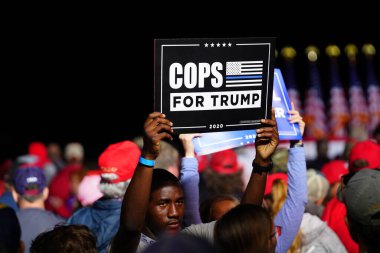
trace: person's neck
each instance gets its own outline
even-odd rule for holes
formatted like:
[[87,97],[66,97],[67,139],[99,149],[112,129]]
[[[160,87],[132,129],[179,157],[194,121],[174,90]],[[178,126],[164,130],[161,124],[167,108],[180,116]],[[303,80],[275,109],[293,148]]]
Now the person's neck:
[[157,238],[155,234],[146,226],[144,226],[142,232],[144,234],[150,238],[152,239],[157,240]]
[[36,208],[45,210],[45,208],[44,201],[40,200],[36,200],[33,202],[29,202],[25,200],[20,200],[18,204],[21,209],[26,208]]

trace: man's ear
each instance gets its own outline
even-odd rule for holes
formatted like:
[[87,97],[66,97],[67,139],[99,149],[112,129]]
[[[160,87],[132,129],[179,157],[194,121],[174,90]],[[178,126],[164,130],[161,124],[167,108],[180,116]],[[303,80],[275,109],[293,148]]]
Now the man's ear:
[[19,195],[16,191],[14,187],[12,187],[12,196],[15,202],[17,203],[20,196]]
[[43,191],[43,196],[44,200],[47,200],[49,195],[49,190],[46,186]]

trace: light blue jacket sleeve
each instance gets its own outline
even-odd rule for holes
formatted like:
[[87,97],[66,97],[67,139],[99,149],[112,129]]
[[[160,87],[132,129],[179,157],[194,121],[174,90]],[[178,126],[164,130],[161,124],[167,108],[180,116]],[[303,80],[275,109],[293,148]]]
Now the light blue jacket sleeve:
[[307,203],[306,164],[304,148],[302,147],[289,148],[289,154],[287,167],[288,169],[288,188],[287,197],[283,206],[277,215],[274,220],[274,224],[281,227],[281,234],[277,239],[276,253],[286,253],[290,247],[300,227],[304,212]]
[[185,205],[185,214],[184,218],[183,227],[186,227],[193,224],[198,224],[202,223],[201,220],[199,210],[199,183],[198,162],[196,158],[190,158],[184,157],[181,162],[180,181],[182,185],[184,193]]

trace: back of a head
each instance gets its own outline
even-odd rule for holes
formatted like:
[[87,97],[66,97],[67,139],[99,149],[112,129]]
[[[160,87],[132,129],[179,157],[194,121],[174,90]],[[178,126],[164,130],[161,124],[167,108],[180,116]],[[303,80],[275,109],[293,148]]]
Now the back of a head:
[[166,186],[174,186],[178,187],[182,189],[180,182],[177,177],[176,177],[171,173],[164,169],[159,168],[155,168],[153,171],[152,180],[151,193],[157,190]]
[[325,177],[328,181],[330,185],[341,182],[340,181],[341,177],[349,172],[345,161],[341,160],[333,160],[326,163],[322,166],[321,171]]
[[272,228],[272,222],[269,213],[262,207],[250,204],[241,204],[232,209],[216,222],[214,233],[215,242],[220,252],[225,253],[268,252],[269,248],[269,240]]
[[73,142],[67,144],[64,149],[64,156],[66,160],[66,161],[71,162],[73,161],[78,162],[82,162],[84,158],[84,149],[82,144],[77,142]]
[[354,145],[350,151],[349,158],[349,166],[350,172],[358,171],[364,168],[371,169],[380,168],[380,144],[379,144],[372,140],[367,140],[358,142]]
[[208,162],[209,167],[202,172],[203,177],[207,188],[217,193],[222,194],[239,194],[243,192],[244,182],[243,183],[242,172],[243,172],[238,162],[237,155],[234,149],[229,149],[225,150],[211,154],[209,164]]
[[178,234],[174,236],[170,235],[164,237],[144,250],[143,253],[191,253],[195,252],[200,253],[217,253],[217,251],[210,242],[205,239],[189,234],[182,233],[178,233]]
[[222,195],[217,195],[206,200],[201,203],[200,208],[200,213],[201,219],[203,223],[208,223],[217,219],[215,211],[215,206],[217,203],[224,202],[228,202],[232,204],[230,206],[234,205],[235,206],[239,204],[239,200],[238,199],[231,195],[224,194]]
[[164,141],[160,141],[160,152],[158,156],[155,161],[155,167],[158,168],[168,169],[170,167],[177,167],[178,169],[179,161],[179,156],[180,158],[179,152],[175,147],[168,143]]
[[121,198],[124,194],[132,177],[135,170],[136,169],[141,152],[138,146],[134,142],[126,140],[121,142],[115,143],[108,146],[99,157],[98,162],[99,169],[99,173],[101,177],[100,190],[104,195],[105,197],[112,198]]
[[86,226],[82,225],[57,225],[53,230],[42,233],[35,238],[32,242],[30,250],[31,253],[43,253],[47,252],[62,253],[97,253],[98,251],[96,245],[96,238]]
[[11,208],[4,205],[0,204],[0,253],[14,253],[18,252],[20,244],[21,234],[21,228],[17,217],[15,211]]
[[213,153],[210,158],[210,169],[219,174],[233,174],[238,172],[239,171],[239,167],[238,160],[236,152],[232,149],[227,149],[229,150],[224,150],[219,152]]
[[273,182],[271,194],[272,194],[273,203],[272,210],[271,209],[273,217],[275,217],[278,213],[282,207],[286,199],[287,195],[287,186],[286,182],[282,179],[275,179]]
[[275,173],[280,172],[287,173],[288,151],[286,148],[278,148],[275,152],[272,157],[273,165],[272,173]]
[[[379,239],[380,237],[380,170],[376,169],[362,169],[349,178],[347,182],[340,186],[337,196],[339,200],[343,202],[347,209],[347,218],[349,222],[349,226],[350,233],[353,239],[358,242],[363,242],[372,250],[380,248],[380,243]],[[357,240],[360,235],[361,240]],[[367,251],[370,252],[379,252],[377,251]]]
[[312,202],[315,202],[319,200],[323,200],[326,196],[328,192],[329,187],[329,183],[325,177],[317,173],[317,171],[313,169],[308,169],[307,174],[307,182],[308,200]]
[[43,191],[47,185],[47,181],[42,169],[37,167],[20,167],[13,173],[12,177],[13,185],[15,190],[21,197],[23,199],[29,202],[33,202],[38,199],[42,198]]

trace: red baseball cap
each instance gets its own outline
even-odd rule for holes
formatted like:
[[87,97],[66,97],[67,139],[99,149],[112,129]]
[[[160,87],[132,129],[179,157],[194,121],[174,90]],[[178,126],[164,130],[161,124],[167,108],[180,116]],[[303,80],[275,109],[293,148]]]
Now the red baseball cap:
[[196,155],[196,159],[198,160],[198,172],[200,173],[202,172],[207,168],[208,164],[208,155]]
[[[350,171],[358,171],[364,168],[374,169],[375,168],[380,168],[380,145],[371,140],[364,140],[366,141],[361,141],[356,143],[352,148],[349,155],[349,163]],[[353,166],[353,162],[357,160],[365,160],[368,162],[368,166],[363,167],[359,168],[354,168]]]
[[106,149],[100,156],[98,160],[98,163],[101,174],[107,174],[112,173],[116,175],[116,179],[110,180],[111,183],[116,183],[124,181],[131,179],[138,163],[141,152],[139,147],[135,143],[131,141],[123,141],[113,144],[109,145]]
[[280,172],[278,173],[270,174],[267,176],[267,180],[265,190],[264,196],[270,194],[272,189],[273,182],[277,179],[281,179],[282,180],[287,184],[288,179],[288,175],[285,173]]
[[210,168],[217,173],[222,174],[231,174],[236,173],[239,169],[237,156],[234,150],[233,149],[230,149],[222,151],[212,154],[210,160]]
[[336,182],[339,182],[341,177],[349,172],[346,164],[347,163],[342,160],[333,160],[323,165],[321,171],[329,182],[330,185]]

